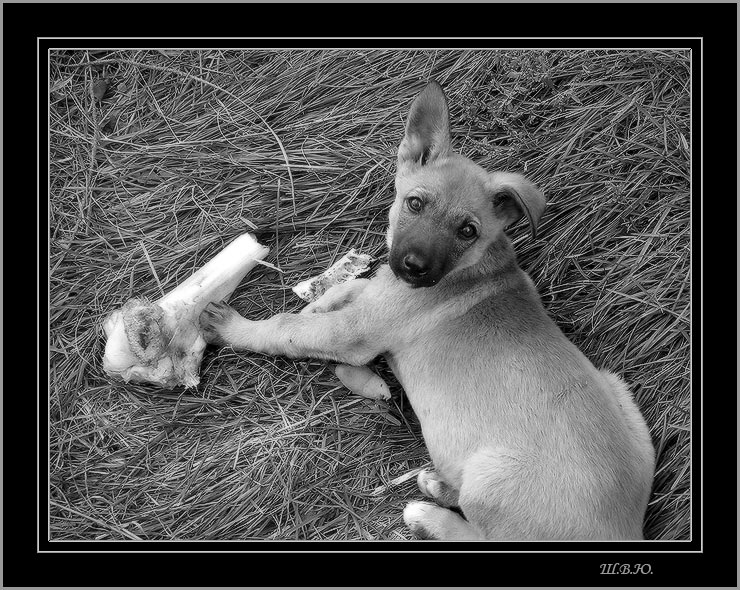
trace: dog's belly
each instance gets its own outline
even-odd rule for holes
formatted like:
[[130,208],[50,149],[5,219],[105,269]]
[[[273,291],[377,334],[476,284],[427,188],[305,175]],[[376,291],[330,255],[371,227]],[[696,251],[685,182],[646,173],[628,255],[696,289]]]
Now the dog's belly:
[[421,425],[426,446],[437,471],[451,485],[459,487],[465,460],[481,447],[500,444],[504,441],[511,444],[521,441],[525,426],[521,425],[522,415],[513,407],[507,408],[499,404],[502,398],[496,396],[494,384],[475,383],[485,372],[475,374],[475,367],[462,365],[448,353],[441,357],[424,351],[423,356],[412,348],[400,354],[386,356],[389,365],[402,386]]

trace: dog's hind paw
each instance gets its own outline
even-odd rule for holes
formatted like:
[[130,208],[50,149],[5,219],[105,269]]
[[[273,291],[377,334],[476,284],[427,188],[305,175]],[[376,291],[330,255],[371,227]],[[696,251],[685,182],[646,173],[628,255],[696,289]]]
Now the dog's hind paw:
[[404,522],[413,533],[420,539],[465,540],[479,540],[483,538],[480,532],[455,511],[427,502],[410,502],[405,508],[403,514]]
[[404,507],[403,516],[406,525],[417,538],[422,539],[433,539],[438,538],[433,533],[433,527],[429,528],[430,513],[433,517],[433,511],[440,508],[432,503],[426,502],[411,502]]
[[436,471],[425,469],[420,472],[417,477],[417,484],[421,492],[426,496],[434,499],[438,505],[448,508],[457,506],[459,502],[459,492],[448,484],[438,475]]

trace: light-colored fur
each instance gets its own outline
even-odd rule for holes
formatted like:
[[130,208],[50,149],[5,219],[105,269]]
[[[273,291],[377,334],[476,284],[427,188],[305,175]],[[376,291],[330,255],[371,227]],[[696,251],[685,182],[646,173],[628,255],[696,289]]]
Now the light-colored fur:
[[[438,504],[414,502],[403,512],[407,525],[421,537],[495,540],[642,539],[642,524],[653,477],[654,453],[647,427],[626,385],[614,374],[597,370],[548,317],[530,277],[519,268],[504,228],[524,213],[535,231],[545,200],[533,184],[517,174],[488,172],[449,149],[447,110],[440,87],[431,85],[415,101],[399,155],[396,201],[391,209],[388,240],[393,268],[382,266],[374,278],[331,290],[305,314],[279,314],[265,321],[248,321],[226,305],[211,305],[200,319],[212,340],[237,348],[290,357],[315,357],[360,366],[383,354],[406,393],[419,420],[436,473],[420,476],[419,487],[427,495],[438,498]],[[398,265],[403,263],[406,245],[423,255],[428,241],[448,239],[444,263],[421,278],[399,279]],[[480,236],[472,243],[442,234],[469,217],[479,229]],[[419,193],[426,199],[424,217],[404,209],[408,197]],[[457,499],[465,518],[447,508]],[[409,279],[432,283],[414,288]]]

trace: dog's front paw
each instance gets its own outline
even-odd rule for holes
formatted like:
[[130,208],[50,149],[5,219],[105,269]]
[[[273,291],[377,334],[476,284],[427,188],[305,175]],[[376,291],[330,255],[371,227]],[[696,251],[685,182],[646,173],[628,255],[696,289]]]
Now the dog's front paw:
[[231,307],[227,304],[222,302],[210,302],[201,313],[199,319],[200,326],[202,330],[204,338],[208,344],[226,345],[230,345],[230,339],[228,338],[229,326],[235,323],[241,316]]

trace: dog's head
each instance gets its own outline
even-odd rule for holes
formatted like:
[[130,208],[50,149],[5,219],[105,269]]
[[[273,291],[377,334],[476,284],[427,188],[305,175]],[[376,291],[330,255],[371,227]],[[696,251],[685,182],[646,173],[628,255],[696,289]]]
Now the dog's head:
[[390,220],[387,239],[390,250],[389,264],[394,273],[414,287],[431,287],[451,271],[475,265],[506,228],[526,214],[534,236],[545,205],[544,197],[536,186],[519,174],[502,172],[489,173],[466,157],[452,153],[450,143],[450,127],[447,100],[442,88],[435,82],[430,82],[412,103],[403,140],[399,146],[396,180],[396,198],[389,215]]

